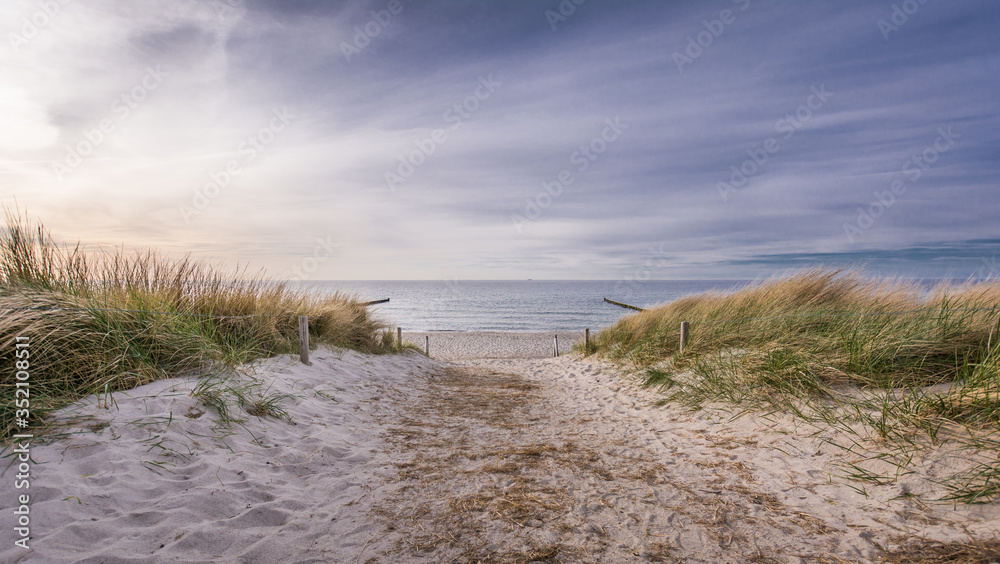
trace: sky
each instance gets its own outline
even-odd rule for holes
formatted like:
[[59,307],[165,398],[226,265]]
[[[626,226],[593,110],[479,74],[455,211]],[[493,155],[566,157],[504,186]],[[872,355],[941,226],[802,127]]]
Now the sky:
[[1000,33],[1000,3],[991,0],[819,1],[806,3],[759,0],[670,1],[526,0],[487,1],[145,0],[5,0],[0,7],[0,116],[0,201],[44,223],[58,240],[95,249],[146,247],[228,266],[263,268],[273,277],[311,280],[416,279],[632,279],[754,278],[816,265],[863,266],[868,273],[905,277],[962,278],[1000,275]]

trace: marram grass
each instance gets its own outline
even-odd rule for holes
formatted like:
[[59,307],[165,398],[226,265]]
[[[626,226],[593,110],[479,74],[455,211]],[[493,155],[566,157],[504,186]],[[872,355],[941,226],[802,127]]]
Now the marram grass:
[[[739,411],[783,411],[855,433],[861,427],[888,452],[894,449],[901,461],[919,444],[938,444],[947,436],[967,446],[970,458],[984,461],[967,474],[950,480],[951,500],[988,501],[1000,496],[1000,401],[1000,283],[994,280],[927,287],[915,282],[866,278],[857,270],[814,269],[758,283],[730,293],[711,292],[684,298],[625,318],[598,334],[592,347],[596,353],[644,372],[647,385],[661,388],[665,402],[677,402],[695,409],[719,401]],[[683,352],[678,351],[680,322],[690,322],[690,338]]]
[[[954,286],[943,285],[929,290],[914,282],[891,281],[863,278],[857,271],[812,270],[754,285],[729,294],[712,292],[685,298],[626,318],[601,332],[596,339],[597,350],[609,357],[639,366],[650,366],[666,358],[673,358],[678,366],[693,366],[707,354],[735,350],[754,351],[764,370],[806,371],[820,383],[853,383],[866,386],[889,387],[921,386],[953,380],[963,364],[983,357],[991,338],[995,341],[1000,312],[1000,284],[992,282]],[[691,322],[690,338],[683,355],[677,357],[679,326],[682,321]]]
[[298,350],[298,315],[310,316],[310,342],[374,353],[393,351],[394,336],[355,299],[342,295],[318,296],[294,292],[282,284],[247,276],[246,270],[227,272],[187,259],[170,259],[152,251],[129,253],[122,251],[88,253],[85,248],[59,246],[44,228],[8,211],[6,231],[0,235],[0,366],[4,366],[0,389],[0,439],[21,431],[15,416],[15,353],[17,341],[29,343],[30,427],[37,427],[48,414],[71,401],[93,393],[105,394],[138,386],[154,380],[197,371],[219,373],[255,359]]

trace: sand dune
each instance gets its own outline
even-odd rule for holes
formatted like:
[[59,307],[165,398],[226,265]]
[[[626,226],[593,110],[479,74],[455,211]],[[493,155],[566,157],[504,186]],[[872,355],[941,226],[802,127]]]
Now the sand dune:
[[[48,445],[33,445],[31,551],[13,546],[11,504],[17,495],[9,469],[0,484],[4,508],[2,562],[440,562],[444,561],[685,562],[801,561],[801,557],[872,561],[879,551],[919,535],[944,541],[994,535],[1000,520],[997,505],[958,507],[919,501],[941,494],[932,480],[954,460],[929,456],[920,472],[883,485],[867,485],[867,498],[836,476],[843,454],[788,420],[757,421],[749,416],[729,423],[721,416],[650,405],[655,397],[602,363],[573,356],[546,359],[544,351],[522,353],[541,358],[504,358],[510,351],[475,352],[500,346],[495,336],[458,334],[441,347],[454,361],[431,360],[413,352],[392,356],[369,356],[352,352],[316,351],[309,367],[288,356],[256,364],[248,371],[290,397],[283,404],[293,421],[248,416],[242,425],[220,428],[217,414],[190,395],[195,379],[165,380],[109,398],[89,398],[62,413],[72,433]],[[540,334],[533,347],[551,347],[551,334]]]
[[[157,560],[203,562],[225,559],[253,562],[341,561],[342,555],[360,552],[362,545],[382,528],[357,501],[380,486],[387,458],[372,417],[386,405],[404,401],[406,390],[436,365],[418,354],[376,357],[319,350],[312,356],[313,366],[305,366],[290,356],[255,365],[258,376],[273,382],[273,391],[294,395],[284,405],[294,422],[248,416],[245,424],[228,429],[218,427],[218,415],[190,395],[196,380],[164,380],[113,397],[113,404],[104,408],[105,399],[90,398],[62,414],[79,420],[69,437],[33,449],[31,552],[3,543],[0,558],[3,562],[145,562]],[[3,501],[14,497],[11,477],[3,480]],[[9,512],[5,511],[4,539],[10,536]]]

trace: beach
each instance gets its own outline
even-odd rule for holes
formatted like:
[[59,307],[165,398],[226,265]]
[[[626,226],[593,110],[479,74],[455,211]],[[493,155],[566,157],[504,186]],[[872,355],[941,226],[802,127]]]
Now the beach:
[[[552,359],[553,334],[430,333],[431,359],[411,349],[395,355],[371,355],[322,347],[311,354],[311,367],[288,354],[242,367],[242,377],[260,379],[272,393],[287,394],[281,404],[288,418],[260,417],[233,411],[243,421],[225,427],[216,411],[192,395],[197,377],[163,380],[111,396],[90,397],[59,412],[62,436],[48,443],[31,442],[30,551],[14,545],[12,511],[5,511],[0,558],[4,562],[529,562],[727,562],[876,561],[882,553],[921,538],[947,542],[994,537],[1000,523],[997,504],[964,506],[930,501],[944,494],[934,480],[962,463],[943,448],[922,456],[914,473],[862,488],[842,478],[846,455],[835,447],[835,430],[818,430],[783,415],[733,417],[725,412],[656,405],[658,395],[615,366],[568,351],[581,334],[558,333],[562,355]],[[0,486],[6,508],[20,492],[9,467]],[[425,334],[411,333],[403,339],[423,348]]]
[[496,359],[509,358],[532,359],[553,357],[556,343],[560,354],[570,353],[574,345],[582,345],[584,338],[584,331],[553,331],[544,332],[403,332],[403,342],[416,347],[422,351],[429,344],[431,357],[439,360],[452,361],[479,359]]

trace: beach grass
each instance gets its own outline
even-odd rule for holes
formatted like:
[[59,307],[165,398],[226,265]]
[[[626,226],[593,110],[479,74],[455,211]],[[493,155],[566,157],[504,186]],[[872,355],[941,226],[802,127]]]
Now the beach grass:
[[[816,268],[750,285],[730,293],[710,292],[684,298],[622,319],[597,335],[593,345],[598,354],[642,372],[646,385],[663,390],[664,402],[678,402],[694,409],[719,401],[739,412],[784,412],[871,438],[903,472],[915,449],[949,440],[959,440],[969,458],[980,461],[970,473],[949,479],[950,499],[968,502],[990,501],[1000,495],[1000,459],[996,456],[1000,426],[1000,282],[993,280],[929,287],[918,282],[865,277],[859,270]],[[853,477],[877,482],[886,478],[855,467]],[[682,321],[690,322],[689,340],[681,352],[679,330]]]
[[[5,366],[0,395],[0,439],[25,430],[19,425],[16,399],[29,399],[30,427],[36,427],[52,411],[88,394],[108,394],[179,374],[211,374],[214,382],[201,387],[207,399],[223,388],[217,378],[238,365],[269,356],[299,351],[298,316],[308,315],[310,342],[371,353],[392,352],[398,347],[391,332],[354,297],[337,294],[321,296],[293,290],[258,273],[250,274],[245,268],[228,271],[186,258],[170,258],[151,250],[129,252],[124,249],[92,251],[84,247],[59,245],[42,224],[35,224],[19,212],[6,211],[7,229],[0,236],[0,365]],[[26,368],[29,397],[17,396],[15,375],[18,360]],[[281,414],[273,399],[257,398],[250,411]]]

